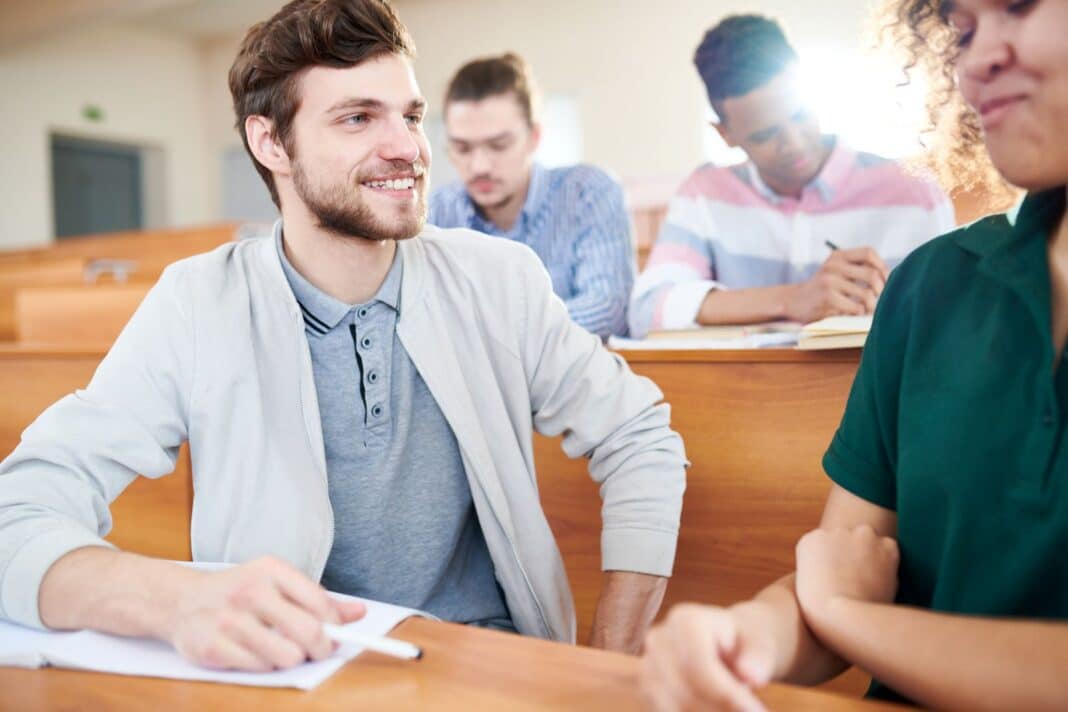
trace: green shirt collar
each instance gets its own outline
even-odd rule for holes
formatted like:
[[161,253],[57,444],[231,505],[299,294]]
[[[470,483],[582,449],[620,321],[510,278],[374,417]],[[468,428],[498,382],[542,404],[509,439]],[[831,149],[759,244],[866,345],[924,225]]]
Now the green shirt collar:
[[957,232],[956,240],[962,249],[985,258],[1007,249],[1014,243],[1041,235],[1044,242],[1065,211],[1066,187],[1062,186],[1044,191],[1028,194],[1023,201],[1007,213],[988,217]]
[[1050,234],[1056,227],[1065,210],[1066,191],[1064,187],[1028,194],[1012,220],[1004,214],[981,220],[962,230],[955,237],[960,248],[979,256],[978,270],[1016,293],[1030,311],[1041,334],[1049,336],[1051,331],[1051,302],[1048,263],[1046,248]]

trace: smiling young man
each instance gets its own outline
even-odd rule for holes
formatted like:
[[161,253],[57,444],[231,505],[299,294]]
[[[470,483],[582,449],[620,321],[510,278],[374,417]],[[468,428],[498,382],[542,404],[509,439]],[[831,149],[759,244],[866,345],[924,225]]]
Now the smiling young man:
[[651,330],[690,328],[697,325],[752,323],[783,319],[807,323],[830,315],[871,313],[890,270],[915,247],[953,227],[953,211],[944,193],[932,182],[911,175],[895,163],[870,154],[854,152],[833,137],[822,134],[817,120],[806,105],[798,83],[797,56],[776,22],[753,14],[728,17],[706,34],[693,58],[717,117],[714,126],[728,145],[743,149],[749,161],[732,167],[701,166],[684,182],[671,204],[661,232],[634,290],[628,317],[632,336],[640,338]]
[[538,114],[539,98],[529,66],[518,56],[510,53],[469,62],[456,73],[447,88],[444,109],[450,159],[462,181],[435,191],[430,203],[430,223],[442,227],[465,227],[525,244],[535,251],[550,274],[554,291],[564,302],[574,322],[601,337],[626,334],[626,308],[634,280],[635,264],[629,222],[620,185],[604,172],[588,164],[548,169],[533,160],[542,135]]
[[[0,616],[32,626],[96,630],[166,640],[199,665],[252,670],[284,667],[331,654],[321,623],[357,618],[363,609],[329,600],[325,588],[424,609],[445,619],[566,641],[575,639],[574,611],[561,558],[538,499],[531,431],[563,436],[568,453],[586,456],[604,498],[602,548],[606,575],[592,643],[633,652],[659,605],[672,564],[684,484],[684,455],[659,391],[570,320],[536,257],[528,248],[468,231],[425,227],[425,177],[430,158],[422,126],[424,103],[414,79],[408,33],[383,0],[297,0],[249,31],[229,75],[239,130],[282,215],[272,237],[235,243],[170,266],[136,313],[86,389],[57,402],[34,423],[0,469]],[[195,493],[191,534],[194,559],[241,564],[221,573],[202,572],[112,549],[99,537],[110,529],[108,504],[139,474],[157,478],[171,471],[182,442],[191,444]]]

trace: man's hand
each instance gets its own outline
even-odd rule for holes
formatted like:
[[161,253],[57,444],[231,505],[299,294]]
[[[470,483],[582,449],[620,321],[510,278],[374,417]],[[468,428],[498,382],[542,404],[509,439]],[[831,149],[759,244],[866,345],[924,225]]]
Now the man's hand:
[[366,613],[362,603],[336,601],[324,589],[289,564],[271,557],[265,557],[228,570],[206,573],[185,582],[177,597],[167,636],[178,652],[193,663],[210,668],[252,671],[266,671],[296,666],[308,659],[320,660],[332,654],[335,645],[323,632],[323,622],[344,623],[359,619]]
[[659,610],[666,589],[667,579],[659,576],[619,571],[607,571],[605,575],[601,594],[595,614],[589,644],[594,647],[632,654],[638,653],[646,631]]
[[789,320],[804,323],[809,323],[829,316],[870,314],[874,311],[876,302],[884,287],[889,271],[885,263],[872,248],[856,248],[835,250],[811,279],[806,282],[795,285],[786,306],[786,315]]
[[646,639],[640,670],[640,689],[648,706],[662,712],[670,710],[764,710],[752,689],[767,684],[773,676],[775,663],[774,615],[767,604],[754,601],[727,608],[685,604],[674,607],[663,623],[651,630]]
[[818,632],[834,601],[841,598],[878,603],[893,602],[898,582],[897,576],[900,556],[897,543],[893,538],[880,536],[867,524],[850,529],[820,529],[810,532],[801,538],[796,548],[797,565],[796,588],[799,603],[806,620],[814,631]]

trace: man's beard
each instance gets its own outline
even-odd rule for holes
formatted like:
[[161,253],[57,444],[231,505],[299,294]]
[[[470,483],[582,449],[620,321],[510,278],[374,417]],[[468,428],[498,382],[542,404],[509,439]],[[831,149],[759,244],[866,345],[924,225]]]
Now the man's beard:
[[[425,192],[419,189],[420,178],[416,182],[416,187],[419,191],[414,211],[399,214],[386,220],[381,220],[359,196],[360,183],[373,177],[359,179],[353,187],[340,183],[325,187],[314,184],[304,170],[301,162],[296,161],[293,176],[295,192],[316,218],[321,228],[339,235],[379,241],[409,239],[419,234],[425,225],[427,214],[427,206]],[[405,163],[392,166],[394,170],[411,171],[412,164]],[[425,175],[421,163],[416,170],[417,175]]]

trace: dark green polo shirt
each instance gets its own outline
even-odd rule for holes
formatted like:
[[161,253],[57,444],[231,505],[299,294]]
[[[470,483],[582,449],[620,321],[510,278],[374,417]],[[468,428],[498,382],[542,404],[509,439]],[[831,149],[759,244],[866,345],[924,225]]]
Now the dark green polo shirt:
[[[1028,196],[1013,223],[1006,215],[992,216],[923,245],[893,272],[882,295],[843,419],[823,462],[826,472],[840,486],[866,500],[897,512],[901,553],[897,603],[943,612],[1038,619],[1068,619],[1068,357],[1053,352],[1047,240],[1066,209],[1064,187]],[[904,699],[876,681],[868,694],[885,699]]]

